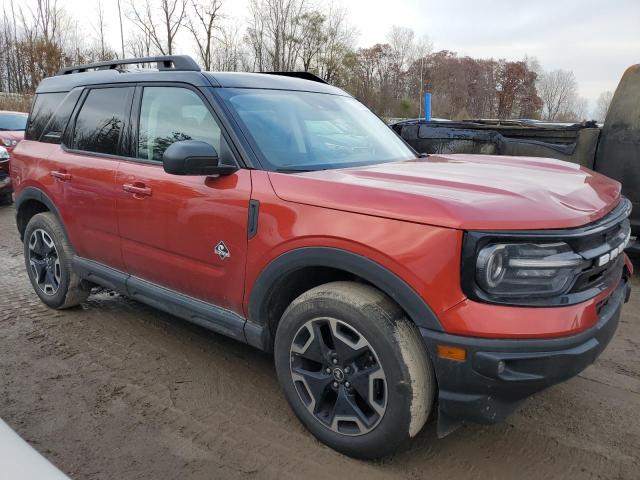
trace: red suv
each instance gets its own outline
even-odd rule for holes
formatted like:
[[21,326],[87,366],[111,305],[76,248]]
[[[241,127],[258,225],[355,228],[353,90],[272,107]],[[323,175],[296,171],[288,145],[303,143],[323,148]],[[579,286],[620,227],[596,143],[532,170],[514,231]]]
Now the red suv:
[[12,203],[12,187],[9,175],[9,164],[10,154],[17,144],[23,138],[27,120],[27,115],[23,113],[18,112],[0,111],[0,205]]
[[[622,306],[629,296],[632,266],[623,251],[629,240],[630,203],[620,195],[620,184],[577,165],[547,159],[459,155],[418,156],[393,131],[350,95],[307,74],[205,73],[188,57],[176,56],[116,61],[68,68],[39,84],[25,138],[13,152],[12,175],[16,191],[17,225],[23,239],[26,268],[36,294],[51,308],[65,308],[80,304],[97,284],[274,354],[278,380],[299,420],[321,441],[351,456],[379,458],[415,436],[436,410],[440,436],[450,432],[461,421],[492,423],[502,420],[527,396],[577,374],[598,357],[616,330]],[[156,62],[159,70],[126,71],[124,64]]]

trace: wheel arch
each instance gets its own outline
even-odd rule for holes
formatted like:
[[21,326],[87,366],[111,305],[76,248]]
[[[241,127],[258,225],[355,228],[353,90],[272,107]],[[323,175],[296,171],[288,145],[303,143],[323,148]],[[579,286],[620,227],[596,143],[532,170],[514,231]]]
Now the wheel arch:
[[38,213],[49,212],[53,213],[57,218],[65,234],[68,239],[68,235],[60,214],[52,200],[41,190],[35,187],[27,187],[18,194],[15,199],[16,217],[16,223],[20,237],[22,240],[27,225],[31,218]]
[[275,330],[282,314],[291,301],[301,294],[313,287],[336,280],[346,280],[363,281],[377,288],[394,300],[417,326],[437,331],[444,331],[437,317],[422,297],[402,279],[390,270],[369,258],[341,249],[329,247],[302,247],[287,252],[277,257],[262,271],[251,290],[248,309],[248,320],[245,327],[245,335],[248,343],[267,351],[272,351]]

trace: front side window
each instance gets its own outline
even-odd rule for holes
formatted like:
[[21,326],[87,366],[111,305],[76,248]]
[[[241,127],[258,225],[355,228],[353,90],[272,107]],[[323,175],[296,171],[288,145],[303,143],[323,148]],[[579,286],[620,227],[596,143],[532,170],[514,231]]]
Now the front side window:
[[329,169],[413,159],[416,155],[392,130],[362,104],[348,96],[309,92],[256,89],[241,89],[226,88],[217,90],[237,119],[248,137],[253,140],[266,163],[265,168],[285,171]]
[[220,129],[207,107],[199,96],[190,89],[178,87],[144,87],[139,120],[138,145],[138,158],[149,161],[161,162],[165,150],[173,143],[186,140],[196,140],[208,143],[215,148],[222,162],[226,163],[231,155]]
[[104,154],[117,155],[119,139],[125,125],[125,118],[128,113],[130,102],[130,87],[115,87],[111,88],[102,88],[90,90],[79,112],[76,121],[72,139],[72,148],[79,150]]

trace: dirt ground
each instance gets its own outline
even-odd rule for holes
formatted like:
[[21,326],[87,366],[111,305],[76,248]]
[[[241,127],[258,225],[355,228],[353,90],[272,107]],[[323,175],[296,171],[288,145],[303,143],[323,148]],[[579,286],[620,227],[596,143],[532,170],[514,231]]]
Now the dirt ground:
[[410,450],[381,462],[365,462],[349,459],[318,443],[296,420],[280,391],[270,356],[117,295],[101,294],[91,297],[82,307],[63,312],[52,311],[41,304],[28,283],[12,207],[1,207],[0,216],[0,417],[67,474],[76,479],[169,479],[284,478],[307,479],[338,478],[522,478],[640,479],[640,293],[632,295],[615,338],[599,360],[576,378],[530,398],[507,423],[491,427],[465,426],[443,440],[437,440],[433,421],[417,436]]

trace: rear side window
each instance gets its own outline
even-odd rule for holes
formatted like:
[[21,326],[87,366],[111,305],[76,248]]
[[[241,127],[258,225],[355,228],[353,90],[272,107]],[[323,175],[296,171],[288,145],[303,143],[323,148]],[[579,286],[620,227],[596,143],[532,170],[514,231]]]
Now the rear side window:
[[36,95],[29,119],[25,137],[28,140],[39,140],[45,127],[56,110],[68,92],[59,92],[57,93],[45,93]]
[[98,153],[115,155],[119,153],[119,140],[125,125],[125,118],[129,113],[131,87],[114,87],[112,88],[103,88],[90,90],[77,116],[71,142],[72,149]]

